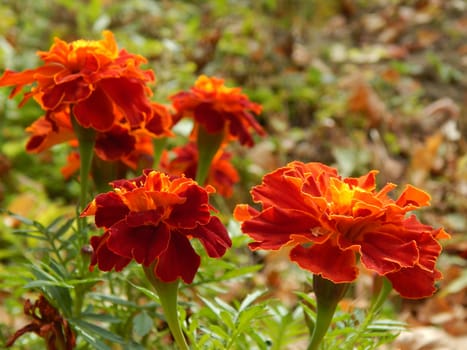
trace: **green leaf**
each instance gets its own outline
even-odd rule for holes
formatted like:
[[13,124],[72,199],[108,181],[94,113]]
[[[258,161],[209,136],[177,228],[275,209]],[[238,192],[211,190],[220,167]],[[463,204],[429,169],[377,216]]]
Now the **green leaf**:
[[35,239],[45,241],[49,240],[41,234],[37,234],[36,235],[37,231],[21,230],[14,230],[13,233],[18,236]]
[[[72,301],[71,296],[69,290],[72,286],[68,286],[65,281],[61,280],[37,266],[38,265],[31,265],[31,271],[38,281],[47,281],[47,283],[40,283],[37,287],[41,289],[48,297],[51,302],[53,302],[66,317],[71,315],[71,311]],[[39,263],[46,268],[45,264]],[[63,283],[66,285],[59,285]]]
[[136,285],[129,281],[127,281],[128,283],[141,292],[150,298],[160,304],[159,297],[155,292],[148,289],[144,287]]
[[149,333],[153,327],[154,326],[152,318],[150,317],[146,311],[143,311],[139,313],[133,318],[133,330],[138,336],[143,337]]
[[225,310],[221,310],[220,313],[220,318],[224,323],[227,329],[233,330],[236,328],[235,325],[233,318],[234,315],[233,315]]
[[121,298],[116,296],[98,293],[88,293],[88,296],[96,300],[110,302],[110,303],[119,305],[128,306],[136,308],[139,306],[135,303],[126,299]]
[[122,322],[123,321],[119,318],[108,314],[97,313],[87,312],[83,312],[82,314],[81,312],[81,317],[85,319],[92,320],[100,322],[107,323],[117,324]]
[[25,284],[23,288],[28,289],[36,288],[40,288],[52,286],[67,288],[71,289],[75,287],[70,285],[65,282],[59,281],[38,280],[35,280]]
[[124,339],[118,335],[111,332],[101,327],[86,321],[79,319],[72,318],[68,320],[74,325],[78,327],[82,330],[85,330],[88,334],[92,334],[97,335],[102,338],[110,341],[115,343],[124,344]]
[[100,278],[87,278],[85,279],[74,279],[68,280],[66,281],[69,286],[72,287],[77,285],[86,284],[94,284],[98,282],[104,281],[104,279]]
[[238,310],[238,312],[242,312],[243,311],[248,307],[256,300],[262,295],[263,295],[267,292],[264,290],[257,290],[247,295],[243,300]]
[[258,271],[263,268],[263,265],[259,264],[257,265],[247,266],[238,268],[228,271],[217,280],[222,281],[228,280],[242,276],[243,276],[254,273]]
[[[57,240],[58,239],[62,236],[70,229],[73,224],[75,219],[74,218],[70,218],[72,219],[69,219],[53,233],[53,239]],[[49,229],[53,228],[53,225],[52,224],[48,226],[47,229]]]
[[76,330],[83,339],[90,345],[91,345],[92,349],[99,350],[111,350],[111,348],[104,343],[102,341],[98,339],[92,334],[84,328],[83,328],[79,325],[73,320],[69,320],[70,323]]
[[220,320],[221,318],[220,313],[221,315],[221,309],[216,305],[207,299],[204,298],[200,296],[199,297],[211,312]]

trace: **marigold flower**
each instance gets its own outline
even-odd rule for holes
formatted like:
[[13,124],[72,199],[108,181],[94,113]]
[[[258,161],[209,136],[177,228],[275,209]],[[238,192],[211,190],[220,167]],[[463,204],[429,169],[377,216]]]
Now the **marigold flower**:
[[28,332],[32,332],[43,338],[46,342],[46,349],[51,350],[65,349],[69,350],[74,349],[76,342],[76,337],[68,323],[53,306],[49,303],[45,297],[41,295],[33,304],[28,298],[24,305],[24,314],[32,318],[32,322],[18,330],[6,343],[6,347],[11,347],[18,338]]
[[[152,165],[153,147],[152,140],[157,137],[173,136],[171,130],[172,120],[167,108],[163,105],[154,102],[150,104],[154,112],[147,121],[145,127],[131,130],[128,124],[123,118],[113,124],[112,129],[102,132],[97,132],[95,136],[94,152],[102,161],[120,161],[133,170],[149,167]],[[45,114],[25,130],[31,134],[26,146],[26,150],[31,153],[38,153],[46,150],[55,145],[67,141],[74,147],[78,147],[78,140],[71,124],[70,115],[65,110],[55,114],[55,119],[50,119]],[[61,170],[65,178],[69,177],[80,168],[80,160],[79,153],[73,152],[68,156],[68,164]]]
[[[211,185],[215,188],[217,192],[226,197],[231,197],[233,190],[233,185],[239,181],[239,176],[236,170],[232,165],[230,161],[232,154],[221,148],[213,158],[205,184]],[[162,156],[161,163],[161,167],[166,173],[179,176],[183,174],[187,177],[194,179],[196,175],[198,163],[198,150],[195,142],[190,142],[184,146],[176,147],[171,150],[174,154],[174,158],[170,158],[169,152],[165,151]]]
[[387,194],[397,186],[388,184],[376,192],[375,170],[359,178],[341,178],[335,169],[319,163],[302,163],[297,161],[264,176],[262,184],[253,188],[251,192],[253,200],[262,205],[261,212],[243,203],[235,208],[234,217],[242,223],[242,231],[255,240],[249,245],[251,249],[277,250],[285,246],[292,246],[289,258],[301,267],[336,283],[352,282],[356,279],[358,272],[356,263],[358,255],[364,267],[389,279],[401,296],[409,298],[420,298],[432,295],[435,291],[434,282],[442,277],[434,265],[442,249],[437,240],[450,237],[443,229],[436,229],[420,223],[414,215],[406,216],[412,210],[429,205],[430,196],[421,190],[408,185],[396,201],[392,199]]
[[39,51],[38,55],[44,63],[41,67],[18,72],[7,70],[0,79],[0,86],[15,86],[9,97],[17,95],[26,85],[35,84],[29,92],[25,93],[21,102],[20,107],[32,97],[48,112],[47,118],[54,120],[60,117],[56,113],[71,111],[79,124],[86,128],[91,128],[101,132],[110,130],[121,114],[132,129],[142,126],[144,122],[153,113],[149,98],[151,91],[145,84],[155,79],[153,72],[149,70],[143,71],[138,67],[147,61],[141,56],[132,54],[123,49],[119,51],[113,34],[109,31],[103,31],[103,40],[78,40],[68,43],[56,38],[49,51]]
[[225,133],[226,140],[233,139],[238,139],[241,144],[248,146],[252,146],[254,142],[250,132],[251,128],[261,135],[265,135],[264,130],[255,119],[254,115],[260,115],[262,108],[259,104],[251,102],[247,96],[241,92],[241,87],[229,88],[224,85],[224,80],[219,78],[202,75],[197,80],[192,88],[188,91],[180,92],[171,96],[172,103],[177,112],[177,119],[185,116],[194,118],[195,122],[204,126],[208,133]]
[[208,194],[215,189],[211,187],[204,189],[191,179],[183,177],[171,177],[160,172],[147,170],[140,177],[130,180],[118,180],[111,183],[114,191],[98,195],[85,209],[81,216],[94,215],[96,226],[104,228],[105,232],[102,236],[93,236],[90,241],[94,250],[91,260],[91,270],[96,264],[101,271],[121,270],[132,260],[147,267],[154,263],[154,275],[164,282],[172,282],[180,278],[187,283],[191,283],[200,264],[200,258],[188,241],[192,238],[198,238],[210,257],[221,257],[231,245],[231,241],[225,228],[218,218],[210,214],[211,207],[208,202]]

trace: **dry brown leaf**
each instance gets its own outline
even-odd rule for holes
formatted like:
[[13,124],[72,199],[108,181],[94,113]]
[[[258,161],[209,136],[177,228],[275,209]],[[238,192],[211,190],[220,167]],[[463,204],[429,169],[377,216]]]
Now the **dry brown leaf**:
[[359,112],[365,115],[368,119],[369,124],[368,127],[373,128],[384,122],[387,122],[392,118],[384,103],[370,85],[360,76],[358,75],[351,78],[343,84],[352,91],[348,100],[348,107],[351,112]]
[[424,182],[432,169],[439,167],[440,158],[437,157],[438,151],[444,139],[442,133],[437,132],[426,139],[424,143],[415,146],[411,156],[410,172],[411,180],[415,186],[421,186]]

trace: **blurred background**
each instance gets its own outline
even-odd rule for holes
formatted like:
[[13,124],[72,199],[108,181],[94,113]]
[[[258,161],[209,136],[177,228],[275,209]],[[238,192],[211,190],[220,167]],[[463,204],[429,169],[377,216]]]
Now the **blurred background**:
[[[407,182],[419,187],[432,195],[432,207],[420,211],[422,221],[435,227],[444,226],[454,237],[446,245],[439,265],[445,275],[443,294],[426,302],[406,303],[403,319],[417,326],[438,327],[447,338],[465,336],[467,332],[466,292],[467,220],[467,2],[463,0],[328,0],[219,0],[197,1],[111,0],[67,0],[33,1],[0,0],[0,69],[24,70],[38,66],[37,50],[49,50],[55,36],[67,41],[81,38],[100,39],[102,30],[109,29],[114,33],[120,48],[146,57],[157,78],[153,100],[168,104],[168,96],[180,90],[189,88],[201,73],[225,78],[227,86],[240,86],[250,99],[263,105],[264,109],[259,121],[269,134],[250,149],[236,147],[234,162],[242,177],[233,197],[227,200],[224,207],[231,209],[235,203],[249,201],[249,188],[259,183],[263,174],[294,160],[322,162],[337,167],[343,176],[357,176],[378,168],[380,185],[395,181],[401,190]],[[27,137],[24,129],[43,113],[32,100],[18,110],[18,99],[8,100],[9,88],[0,89],[0,206],[39,221],[56,216],[66,205],[73,204],[79,189],[76,182],[68,181],[64,190],[60,169],[66,162],[67,148],[63,144],[38,156],[25,153],[24,147]],[[10,262],[18,252],[10,249],[9,238],[0,235],[0,259]],[[2,231],[16,224],[12,218],[6,218],[0,225]]]

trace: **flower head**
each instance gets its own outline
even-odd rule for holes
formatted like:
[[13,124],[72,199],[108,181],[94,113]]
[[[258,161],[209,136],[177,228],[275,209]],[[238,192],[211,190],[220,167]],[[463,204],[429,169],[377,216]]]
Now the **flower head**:
[[[236,170],[232,165],[230,161],[231,157],[230,153],[221,148],[215,155],[211,164],[207,178],[205,183],[214,187],[218,193],[226,197],[232,196],[233,186],[239,180],[239,176]],[[161,162],[162,169],[169,174],[179,176],[183,174],[187,177],[195,179],[198,163],[198,150],[194,141],[187,144],[173,149],[174,157],[170,159],[170,155],[166,150],[163,154]]]
[[122,115],[132,129],[140,127],[153,112],[148,98],[151,94],[150,89],[145,84],[155,79],[153,72],[149,70],[143,71],[138,67],[146,61],[142,56],[131,54],[123,49],[119,51],[113,34],[109,31],[104,31],[102,40],[91,41],[83,40],[78,40],[68,43],[56,38],[49,51],[41,51],[37,54],[44,63],[37,68],[18,72],[7,70],[0,79],[0,86],[15,86],[9,97],[15,97],[26,85],[35,84],[30,91],[24,94],[21,105],[31,98],[35,99],[48,114],[48,119],[55,120],[62,111],[72,112],[77,121],[81,126],[99,131],[109,131]]
[[[152,166],[153,148],[152,140],[157,137],[172,136],[171,128],[172,124],[171,116],[166,107],[160,104],[152,102],[151,105],[154,112],[143,128],[131,129],[128,123],[122,118],[114,123],[110,130],[95,133],[94,153],[99,159],[107,162],[120,161],[128,167],[135,170]],[[31,135],[26,145],[26,150],[31,153],[37,153],[42,152],[57,144],[67,142],[76,148],[79,144],[70,119],[70,114],[65,110],[55,113],[53,120],[46,114],[35,121],[25,130]],[[63,171],[67,178],[80,168],[80,160],[79,153],[73,152],[68,156],[68,163]]]
[[204,189],[191,179],[183,177],[171,177],[160,172],[147,170],[140,177],[130,180],[118,180],[111,183],[115,191],[98,195],[85,209],[81,216],[94,215],[96,225],[105,229],[103,236],[93,236],[90,241],[94,250],[91,262],[91,268],[97,265],[100,270],[109,271],[113,269],[120,271],[132,260],[147,267],[154,263],[154,275],[164,282],[171,282],[181,278],[187,283],[191,283],[200,264],[200,258],[189,242],[191,238],[198,238],[210,257],[221,257],[232,244],[227,232],[218,218],[210,214],[211,207],[208,201],[209,192],[213,188]]
[[435,291],[434,282],[441,278],[441,273],[434,267],[442,248],[437,239],[450,237],[445,231],[421,224],[414,215],[406,216],[408,212],[429,204],[430,196],[416,187],[407,186],[396,201],[392,199],[387,194],[397,186],[389,183],[377,192],[375,183],[376,171],[372,171],[362,177],[342,179],[335,169],[319,163],[292,162],[286,166],[264,176],[262,184],[253,188],[251,192],[253,200],[262,205],[261,212],[245,204],[236,206],[234,214],[235,218],[242,222],[242,231],[254,239],[250,245],[251,249],[277,250],[284,246],[293,246],[289,258],[301,267],[336,283],[351,282],[357,278],[357,255],[365,268],[388,278],[402,297],[419,298],[432,295]]
[[192,117],[196,124],[202,125],[209,133],[225,133],[225,140],[234,139],[238,139],[241,144],[251,147],[254,143],[251,133],[251,129],[262,135],[266,134],[260,125],[255,119],[254,115],[260,115],[262,108],[259,104],[251,102],[247,96],[241,92],[241,88],[229,88],[224,85],[224,80],[214,77],[209,77],[202,75],[197,80],[192,88],[188,91],[180,92],[170,97],[177,112],[178,118],[185,116]]
[[68,323],[53,306],[49,303],[45,297],[41,295],[38,300],[36,300],[33,305],[30,300],[26,300],[24,307],[24,314],[32,318],[31,324],[30,323],[19,330],[7,341],[6,346],[8,347],[12,346],[17,339],[25,333],[32,332],[45,339],[46,341],[46,349],[51,350],[65,349],[70,350],[74,348],[76,343],[76,337]]

